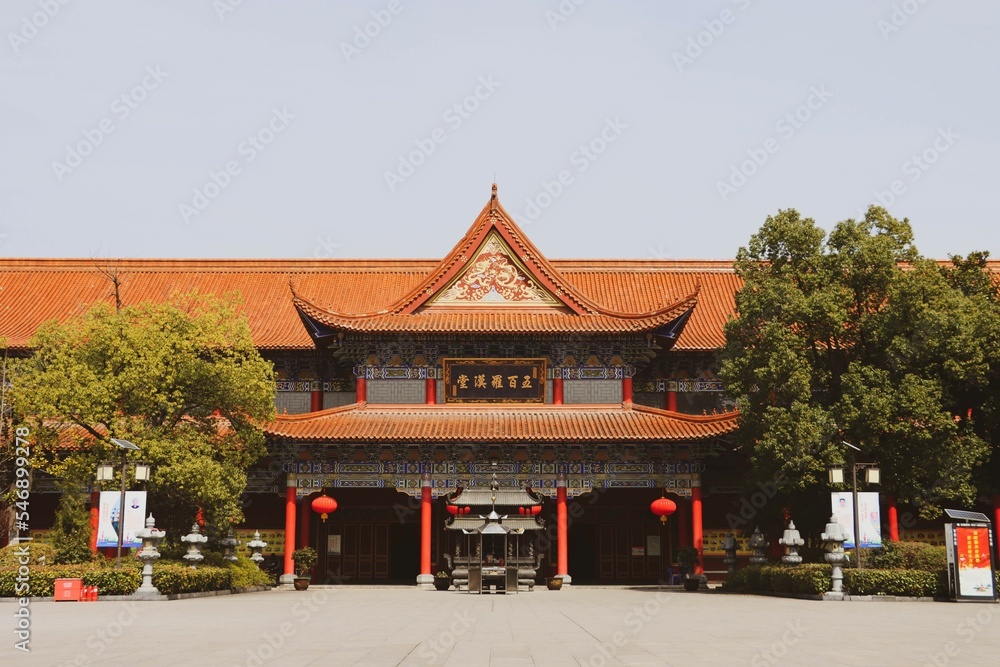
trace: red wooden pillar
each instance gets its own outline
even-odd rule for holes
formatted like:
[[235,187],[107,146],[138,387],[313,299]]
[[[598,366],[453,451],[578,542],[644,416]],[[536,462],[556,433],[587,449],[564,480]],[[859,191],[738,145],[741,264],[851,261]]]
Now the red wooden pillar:
[[[998,535],[1000,536],[1000,494],[998,494],[993,497],[994,503],[994,528]],[[1000,561],[1000,537],[996,538],[995,543],[996,541],[997,557],[999,563]]]
[[92,491],[90,498],[91,505],[89,512],[90,528],[91,530],[89,543],[91,551],[97,553],[97,540],[99,528],[100,512],[100,491]]
[[296,499],[297,479],[294,474],[288,474],[286,482],[285,523],[285,538],[283,574],[280,578],[280,583],[287,585],[292,584],[294,580],[294,566],[292,555],[295,549],[296,519]]
[[437,382],[435,378],[429,377],[426,380],[426,391],[425,400],[426,404],[436,404],[437,394]]
[[356,402],[360,403],[364,403],[367,401],[366,392],[366,381],[364,377],[357,377],[356,382]]
[[[691,544],[691,535],[689,527],[688,515],[687,508],[680,505],[676,514],[678,518],[678,548],[692,545]],[[674,554],[674,559],[676,562],[676,554]]]
[[898,515],[896,502],[894,497],[890,496],[887,499],[888,506],[887,510],[888,518],[889,540],[893,542],[899,542]]
[[692,483],[692,539],[694,548],[698,550],[699,560],[703,563],[695,567],[695,573],[700,575],[704,573],[703,562],[703,536],[702,513],[702,492],[700,480],[694,480]]
[[298,521],[299,524],[296,536],[296,548],[301,548],[310,546],[310,501],[308,497],[304,497],[300,502]]
[[553,404],[559,405],[563,404],[563,380],[560,376],[553,378]]
[[623,403],[632,403],[633,398],[632,385],[632,377],[624,377],[622,382],[623,398],[622,396]]
[[420,555],[420,572],[417,579],[418,584],[425,588],[433,588],[433,577],[431,573],[431,535],[432,513],[432,481],[429,473],[424,473],[421,482],[421,532]]
[[[672,390],[668,389],[665,393],[665,401],[664,408],[669,411],[677,412],[677,394],[676,389]],[[669,388],[669,382],[668,385]]]
[[571,583],[571,578],[568,572],[568,522],[567,499],[567,482],[564,476],[560,475],[556,481],[556,489],[557,493],[556,502],[557,526],[557,569],[556,576],[562,578],[565,585]]
[[317,412],[323,409],[323,391],[311,391],[311,412]]

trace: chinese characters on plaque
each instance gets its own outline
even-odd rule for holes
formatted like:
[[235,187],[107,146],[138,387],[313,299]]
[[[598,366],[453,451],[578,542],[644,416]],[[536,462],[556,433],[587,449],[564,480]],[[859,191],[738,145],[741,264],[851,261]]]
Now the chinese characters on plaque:
[[443,359],[443,368],[445,391],[445,402],[514,403],[544,403],[544,391],[546,362],[545,358],[531,359]]

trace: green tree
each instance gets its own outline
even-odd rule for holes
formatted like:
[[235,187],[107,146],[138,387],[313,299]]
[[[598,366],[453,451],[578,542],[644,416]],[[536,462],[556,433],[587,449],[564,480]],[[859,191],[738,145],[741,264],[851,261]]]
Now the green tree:
[[56,551],[56,562],[62,564],[77,564],[91,561],[93,555],[90,549],[90,537],[91,533],[90,520],[83,493],[78,489],[66,488],[62,492],[56,512],[53,530],[53,540]]
[[924,516],[934,517],[945,499],[969,503],[976,497],[972,474],[989,449],[964,418],[969,397],[985,390],[991,362],[984,337],[983,309],[947,279],[935,262],[919,257],[908,221],[892,218],[882,207],[871,207],[863,220],[840,222],[828,235],[813,221],[787,209],[770,218],[738,254],[735,266],[745,285],[736,295],[737,317],[727,323],[720,375],[740,410],[739,444],[750,460],[757,480],[776,480],[792,499],[815,498],[829,464],[843,463],[848,450],[839,444],[844,439],[862,448],[862,459],[878,461],[883,470],[883,492],[918,506]]
[[[237,296],[175,295],[164,303],[147,303],[115,308],[101,304],[64,323],[43,324],[32,339],[33,354],[15,365],[11,392],[17,413],[34,423],[35,466],[62,479],[64,484],[86,485],[93,482],[94,466],[101,459],[120,463],[120,454],[108,438],[122,438],[138,444],[142,451],[128,454],[131,461],[148,461],[154,469],[148,488],[148,507],[174,539],[187,532],[198,508],[202,508],[210,526],[220,531],[243,519],[239,498],[246,485],[245,469],[265,453],[262,423],[274,417],[274,377],[272,365],[260,357],[253,344],[245,317],[239,313]],[[108,488],[119,489],[120,479]]]

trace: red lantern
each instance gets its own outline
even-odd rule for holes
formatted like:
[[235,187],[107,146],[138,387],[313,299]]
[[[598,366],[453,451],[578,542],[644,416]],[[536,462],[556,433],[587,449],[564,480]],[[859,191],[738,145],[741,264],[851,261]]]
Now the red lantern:
[[469,506],[467,506],[463,508],[462,513],[464,515],[468,515],[470,512],[471,514],[471,507]]
[[332,498],[324,494],[314,499],[311,504],[311,507],[313,511],[320,514],[323,522],[325,522],[328,517],[328,515],[336,510],[338,506],[337,502]]
[[535,505],[530,508],[530,513],[532,516],[536,516],[541,513],[542,509],[542,505]]
[[446,505],[446,510],[449,514],[453,515],[457,515],[460,513],[460,509],[457,505]]
[[676,503],[672,500],[662,497],[653,501],[650,506],[651,511],[660,518],[661,523],[665,523],[668,516],[672,514],[676,511]]

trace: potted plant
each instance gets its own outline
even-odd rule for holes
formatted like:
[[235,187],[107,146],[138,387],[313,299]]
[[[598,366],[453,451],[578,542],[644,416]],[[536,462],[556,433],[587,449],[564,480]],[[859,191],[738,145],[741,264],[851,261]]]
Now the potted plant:
[[434,578],[434,586],[436,590],[443,591],[449,590],[451,586],[451,575],[445,571],[438,571]]
[[684,575],[683,585],[686,591],[697,591],[701,582],[701,577],[695,573],[696,567],[701,564],[699,554],[697,549],[691,546],[686,546],[679,549],[677,556],[677,562]]
[[304,547],[293,552],[292,556],[295,566],[296,575],[294,579],[294,589],[302,591],[307,590],[309,584],[311,580],[310,572],[315,565],[318,559],[318,555],[314,548],[308,547]]

